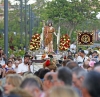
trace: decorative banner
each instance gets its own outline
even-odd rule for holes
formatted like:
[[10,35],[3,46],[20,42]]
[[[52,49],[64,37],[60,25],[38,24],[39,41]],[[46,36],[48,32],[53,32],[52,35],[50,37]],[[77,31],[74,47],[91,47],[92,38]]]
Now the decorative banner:
[[93,32],[79,32],[78,35],[78,45],[93,45]]
[[40,47],[40,34],[34,34],[32,37],[31,41],[30,42],[30,50],[34,51],[32,50],[38,50]]
[[59,50],[61,51],[64,51],[68,49],[70,46],[70,37],[66,34],[64,35],[60,38]]

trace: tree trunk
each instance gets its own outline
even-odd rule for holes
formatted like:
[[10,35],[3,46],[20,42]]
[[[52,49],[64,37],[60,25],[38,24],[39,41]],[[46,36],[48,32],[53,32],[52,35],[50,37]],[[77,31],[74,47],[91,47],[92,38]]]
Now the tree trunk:
[[70,31],[69,32],[69,33],[70,38],[74,29],[74,26],[72,26]]

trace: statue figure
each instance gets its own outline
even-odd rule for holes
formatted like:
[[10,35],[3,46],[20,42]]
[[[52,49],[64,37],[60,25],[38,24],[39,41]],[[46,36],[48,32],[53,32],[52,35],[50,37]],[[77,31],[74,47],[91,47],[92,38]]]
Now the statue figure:
[[56,37],[57,36],[55,32],[55,31],[54,27],[53,27],[51,22],[49,22],[47,26],[44,27],[44,40],[45,52],[52,53],[50,52],[54,52],[53,47],[53,33]]

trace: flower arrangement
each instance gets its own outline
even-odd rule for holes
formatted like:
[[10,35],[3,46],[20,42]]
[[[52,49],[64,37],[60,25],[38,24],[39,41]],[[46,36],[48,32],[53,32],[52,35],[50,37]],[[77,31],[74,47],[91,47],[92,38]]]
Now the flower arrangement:
[[32,37],[31,41],[30,42],[30,49],[31,51],[36,50],[38,50],[40,47],[40,34],[34,34]]
[[64,51],[68,49],[70,46],[70,37],[66,34],[64,35],[60,38],[60,42],[59,49],[60,51]]

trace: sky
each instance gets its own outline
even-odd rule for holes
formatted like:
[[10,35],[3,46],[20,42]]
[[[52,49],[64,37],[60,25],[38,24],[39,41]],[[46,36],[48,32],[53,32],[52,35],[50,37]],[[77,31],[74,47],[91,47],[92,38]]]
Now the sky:
[[[37,0],[29,0],[28,4],[31,4],[35,2]],[[16,1],[14,0],[8,0],[12,2],[12,4],[16,4],[17,0]],[[47,1],[51,1],[53,0],[49,0]]]
[[[28,4],[31,4],[35,2],[37,0],[29,0]],[[12,2],[12,4],[16,4],[17,0],[16,1],[14,0],[8,0]],[[98,13],[97,18],[99,18],[100,20],[100,11],[99,14]],[[47,0],[50,1],[52,0]]]
[[[28,4],[31,4],[35,2],[37,0],[29,0]],[[12,4],[16,4],[17,0],[16,1],[14,0],[8,0],[11,1]]]

